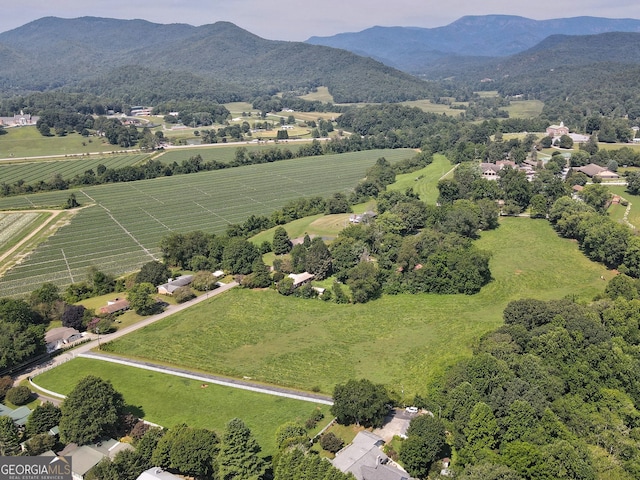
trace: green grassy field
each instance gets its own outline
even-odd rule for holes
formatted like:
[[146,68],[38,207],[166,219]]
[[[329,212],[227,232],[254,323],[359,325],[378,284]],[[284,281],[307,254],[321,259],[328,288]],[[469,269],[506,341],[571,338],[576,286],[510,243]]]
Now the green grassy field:
[[[631,194],[626,191],[626,186],[622,185],[609,185],[608,188],[612,193],[618,195],[627,200],[631,203],[630,211],[627,220],[637,228],[640,228],[640,196]],[[622,220],[626,207],[621,205],[613,206],[613,204],[609,211],[610,215],[617,220]]]
[[61,175],[63,179],[70,179],[77,174],[82,174],[86,171],[92,169],[96,173],[96,167],[101,164],[109,168],[115,169],[143,162],[150,155],[146,154],[110,154],[108,155],[97,155],[51,159],[33,159],[0,163],[0,178],[2,182],[10,185],[20,180],[27,184],[34,184],[40,181],[49,181],[56,174]]
[[540,115],[544,106],[544,102],[537,100],[512,100],[509,106],[503,108],[509,113],[510,118],[533,118]]
[[587,300],[604,289],[605,283],[600,277],[610,278],[613,274],[600,265],[590,262],[579,250],[575,242],[559,238],[547,223],[526,218],[504,218],[497,230],[484,233],[478,243],[479,247],[492,252],[491,267],[494,280],[477,295],[406,295],[390,296],[362,305],[343,305],[280,296],[274,291],[234,290],[193,307],[186,313],[178,314],[116,341],[110,347],[115,353],[235,377],[247,376],[268,383],[330,393],[336,383],[363,377],[385,384],[398,395],[403,389],[407,397],[427,391],[428,385],[458,360],[471,354],[472,346],[482,334],[497,327],[502,321],[501,312],[510,300],[531,297],[545,299],[560,298],[570,294]]
[[80,379],[88,375],[97,375],[111,382],[116,390],[123,394],[126,404],[133,407],[133,411],[147,420],[169,428],[184,422],[191,426],[211,429],[221,434],[227,422],[236,417],[241,418],[252,431],[267,456],[276,452],[275,431],[281,425],[289,421],[305,422],[318,407],[325,415],[324,426],[329,421],[329,406],[295,400],[210,384],[202,389],[202,382],[91,359],[77,358],[38,376],[34,380],[37,385],[67,395]]
[[214,160],[224,163],[229,163],[234,160],[237,151],[240,147],[245,148],[247,152],[269,150],[274,148],[287,149],[294,153],[298,151],[301,145],[296,143],[286,144],[287,143],[275,144],[262,144],[260,145],[247,143],[242,145],[230,145],[220,144],[204,147],[167,150],[156,158],[163,163],[168,164],[175,162],[179,163],[197,155],[201,156],[204,162]]
[[[393,150],[369,151],[283,161],[187,175],[180,175],[144,181],[101,185],[73,191],[83,207],[70,222],[40,246],[23,262],[13,268],[0,279],[0,290],[5,296],[26,293],[46,282],[64,285],[84,279],[88,267],[93,265],[104,271],[117,275],[136,270],[143,264],[158,257],[160,239],[171,231],[184,232],[199,230],[214,233],[223,233],[229,224],[242,222],[250,215],[269,215],[290,200],[307,196],[327,196],[338,191],[349,192],[379,157],[384,156],[392,163],[413,155],[413,150]],[[59,191],[0,199],[0,210],[64,205],[71,191]]]
[[318,101],[328,103],[334,103],[334,100],[327,87],[319,86],[321,87],[317,87],[316,91],[305,95],[300,97],[305,100],[312,101]]
[[[439,104],[433,103],[429,100],[417,100],[413,101],[402,102],[402,104],[411,107],[417,107],[424,111],[424,112],[440,114],[446,113],[447,115],[454,116],[460,116],[465,111],[460,109],[452,109],[449,105],[445,104]],[[461,102],[456,104],[461,105]]]
[[454,167],[443,154],[435,154],[433,160],[433,162],[428,166],[418,171],[408,174],[398,175],[395,183],[387,188],[393,190],[406,191],[407,188],[411,188],[419,195],[421,200],[429,204],[435,204],[439,195],[437,187],[438,181]]
[[119,146],[111,145],[104,139],[93,137],[83,137],[75,132],[63,137],[55,136],[43,137],[34,125],[29,127],[7,128],[7,134],[0,136],[0,158],[19,158],[39,156],[82,154],[92,152],[110,152],[122,150]]

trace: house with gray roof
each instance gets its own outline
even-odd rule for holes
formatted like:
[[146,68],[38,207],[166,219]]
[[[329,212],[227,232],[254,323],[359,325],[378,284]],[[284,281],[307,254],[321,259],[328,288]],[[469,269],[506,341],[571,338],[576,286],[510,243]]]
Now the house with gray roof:
[[175,279],[169,279],[168,282],[157,287],[158,294],[172,295],[177,289],[182,287],[187,286],[193,281],[193,275],[183,275]]
[[355,476],[357,480],[412,480],[408,473],[395,465],[381,449],[385,442],[382,438],[368,431],[362,431],[357,434],[352,443],[338,452],[332,461],[333,465],[344,473],[351,473]]
[[72,478],[75,480],[83,480],[85,475],[104,458],[108,458],[113,459],[117,453],[123,450],[134,448],[129,444],[120,442],[114,439],[108,439],[95,444],[79,446],[73,443],[68,445],[58,455],[71,457],[72,461]]
[[25,406],[21,406],[15,409],[15,410],[8,407],[6,405],[0,404],[0,416],[6,416],[12,419],[15,425],[19,427],[25,426],[28,419],[32,412],[29,408]]

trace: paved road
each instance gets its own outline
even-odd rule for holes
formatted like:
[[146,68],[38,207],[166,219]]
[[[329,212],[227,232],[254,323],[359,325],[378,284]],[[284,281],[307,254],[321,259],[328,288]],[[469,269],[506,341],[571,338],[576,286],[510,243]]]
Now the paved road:
[[151,316],[130,326],[120,329],[113,333],[99,336],[93,335],[93,340],[83,344],[63,354],[57,356],[44,363],[33,368],[16,378],[15,381],[17,383],[27,378],[34,377],[40,373],[50,369],[94,348],[98,347],[101,342],[107,342],[116,339],[160,320],[210,298],[225,292],[239,284],[235,281],[221,286],[214,290],[189,301],[178,305],[170,305],[166,310],[159,314]]
[[181,377],[208,383],[212,383],[224,386],[289,398],[316,403],[329,405],[333,405],[331,398],[323,395],[304,392],[263,384],[202,373],[195,373],[188,370],[173,367],[169,367],[149,362],[145,362],[123,358],[103,353],[89,352],[76,355],[80,357],[100,360],[124,365]]

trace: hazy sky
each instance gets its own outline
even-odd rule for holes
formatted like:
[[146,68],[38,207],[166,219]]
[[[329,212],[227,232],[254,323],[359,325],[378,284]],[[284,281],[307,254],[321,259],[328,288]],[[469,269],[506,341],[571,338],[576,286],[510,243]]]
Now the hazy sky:
[[540,19],[582,16],[593,16],[613,18],[640,18],[640,2],[635,0],[441,0],[178,0],[10,0],[4,2],[0,10],[0,33],[45,16],[68,18],[91,16],[127,19],[139,18],[158,23],[185,23],[197,26],[223,20],[231,22],[266,39],[303,41],[312,36],[326,36],[344,32],[356,32],[375,25],[433,27],[446,25],[465,15],[508,14]]

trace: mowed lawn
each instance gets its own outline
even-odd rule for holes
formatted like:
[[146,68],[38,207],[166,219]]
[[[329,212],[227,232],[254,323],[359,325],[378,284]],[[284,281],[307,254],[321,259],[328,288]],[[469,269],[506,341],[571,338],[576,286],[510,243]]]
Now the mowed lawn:
[[90,137],[83,137],[77,133],[71,133],[63,137],[57,136],[43,137],[35,126],[6,128],[6,135],[0,136],[0,158],[15,158],[56,155],[68,155],[83,154],[93,152],[105,152],[121,151],[122,147],[109,144],[104,138]]
[[491,267],[495,279],[477,295],[406,295],[390,296],[362,305],[343,305],[281,296],[273,290],[253,291],[236,289],[113,342],[108,349],[118,354],[241,378],[245,376],[267,383],[331,393],[335,384],[362,377],[385,384],[399,397],[403,389],[407,399],[416,393],[426,393],[429,385],[449,366],[464,357],[470,356],[472,347],[482,334],[501,325],[503,308],[511,300],[522,298],[557,299],[569,295],[588,300],[604,289],[605,283],[600,277],[610,278],[613,274],[601,266],[586,259],[575,242],[559,238],[546,221],[523,218],[504,218],[497,230],[484,233],[478,243],[479,247],[492,252]]
[[319,428],[329,422],[330,415],[328,406],[210,384],[203,388],[202,382],[121,365],[84,358],[77,358],[36,377],[34,381],[40,386],[66,395],[74,388],[78,381],[88,375],[96,375],[111,382],[116,390],[123,394],[126,403],[134,414],[154,423],[170,428],[183,422],[191,426],[212,429],[221,435],[227,422],[236,417],[241,418],[253,432],[266,455],[276,453],[275,432],[279,426],[289,421],[304,423],[318,407],[325,414],[325,420],[318,424]]

